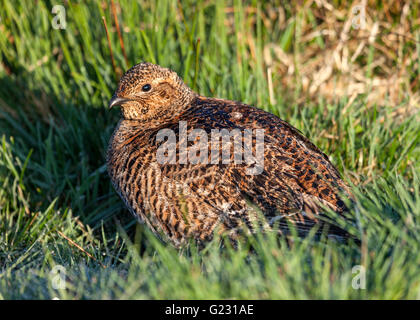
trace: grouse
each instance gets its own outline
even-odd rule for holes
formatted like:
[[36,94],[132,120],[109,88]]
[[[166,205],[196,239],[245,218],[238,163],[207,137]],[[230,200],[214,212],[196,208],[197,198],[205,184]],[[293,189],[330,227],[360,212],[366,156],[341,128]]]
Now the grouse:
[[343,200],[353,198],[350,190],[326,155],[294,127],[272,114],[240,102],[201,96],[188,87],[175,72],[154,64],[144,62],[134,66],[123,75],[113,96],[109,103],[109,107],[120,105],[122,116],[110,140],[107,155],[107,167],[113,186],[133,215],[146,224],[159,237],[177,247],[184,245],[191,239],[203,244],[213,238],[216,233],[225,234],[234,241],[244,232],[273,231],[283,234],[289,234],[292,224],[301,236],[306,234],[316,225],[318,232],[325,230],[331,236],[346,239],[347,232],[324,219],[326,207],[341,215],[348,210]]

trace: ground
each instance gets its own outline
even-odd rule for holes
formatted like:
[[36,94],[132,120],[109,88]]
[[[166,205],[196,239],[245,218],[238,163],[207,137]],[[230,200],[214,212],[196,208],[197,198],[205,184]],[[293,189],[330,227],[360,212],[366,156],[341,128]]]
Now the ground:
[[[67,1],[54,9],[55,2],[22,0],[17,2],[3,1],[0,6],[0,299],[101,299],[105,298],[198,299],[205,298],[262,299],[420,299],[420,125],[419,116],[420,68],[420,4],[402,4],[398,1],[369,1],[368,6],[352,10],[356,4],[320,1],[305,1],[290,5],[235,1],[159,1],[148,3],[127,1]],[[136,224],[111,186],[106,172],[105,152],[109,137],[119,118],[119,110],[107,110],[106,106],[122,72],[139,61],[150,61],[176,70],[187,84],[203,95],[243,101],[274,113],[298,128],[326,153],[351,185],[356,198],[356,205],[351,213],[358,221],[354,227],[343,222],[343,228],[363,239],[361,244],[294,238],[288,243],[272,234],[250,237],[241,242],[238,249],[219,248],[218,238],[201,252],[192,246],[179,251],[158,241],[143,225]],[[102,15],[108,30],[108,41]]]

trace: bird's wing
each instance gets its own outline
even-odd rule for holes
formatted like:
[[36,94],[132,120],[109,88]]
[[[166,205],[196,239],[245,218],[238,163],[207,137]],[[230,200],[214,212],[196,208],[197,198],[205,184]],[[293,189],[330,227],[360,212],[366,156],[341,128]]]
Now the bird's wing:
[[[263,169],[260,174],[252,175],[247,174],[248,166],[231,166],[231,171],[236,183],[241,186],[241,192],[252,200],[264,213],[270,223],[276,222],[281,225],[291,222],[295,225],[299,232],[305,232],[310,229],[316,224],[323,226],[325,206],[341,214],[346,208],[341,198],[343,194],[351,197],[351,193],[341,178],[338,171],[324,154],[295,128],[275,116],[260,110],[241,105],[240,110],[247,109],[247,116],[243,119],[233,120],[244,127],[248,127],[264,129]],[[331,225],[328,232],[342,235],[344,231]],[[258,154],[255,137],[251,144],[253,154]]]
[[[324,154],[295,128],[271,114],[249,106],[223,100],[208,99],[197,108],[193,109],[193,114],[186,115],[188,135],[193,129],[203,129],[208,136],[215,129],[226,129],[230,131],[237,128],[242,134],[246,129],[251,130],[253,134],[247,137],[243,134],[240,153],[244,154],[250,151],[257,161],[253,163],[242,162],[238,164],[235,160],[234,144],[230,145],[230,163],[224,164],[219,162],[212,164],[210,151],[207,155],[208,162],[199,161],[195,165],[189,161],[184,164],[179,164],[182,137],[179,133],[179,123],[173,125],[173,129],[177,134],[176,164],[162,166],[162,171],[169,180],[184,186],[183,196],[193,204],[192,209],[202,204],[203,208],[211,208],[213,214],[224,217],[226,222],[232,221],[232,226],[243,220],[249,225],[256,217],[256,211],[260,210],[270,225],[275,222],[283,225],[293,222],[301,232],[305,232],[318,223],[323,205],[339,212],[345,209],[344,202],[339,198],[339,193],[347,190],[337,171]],[[263,150],[257,150],[257,137],[255,129],[263,129]],[[250,174],[250,169],[259,166],[257,154],[263,152],[262,170],[256,174]],[[189,148],[193,143],[199,151],[201,143],[205,144],[209,151],[213,148],[209,137],[208,141],[188,142]],[[255,206],[255,210],[250,210],[250,206]]]
[[[261,173],[253,175],[248,174],[246,171],[255,165],[248,166],[246,165],[239,166],[235,165],[230,166],[228,175],[231,176],[234,183],[240,191],[242,196],[252,205],[255,205],[262,213],[270,226],[277,224],[280,229],[288,230],[289,223],[292,223],[300,234],[306,234],[314,225],[324,226],[323,219],[324,218],[323,207],[327,207],[337,212],[342,212],[343,208],[341,203],[337,203],[338,199],[337,191],[321,179],[315,178],[317,184],[325,188],[329,188],[328,198],[320,191],[307,188],[301,180],[305,181],[302,171],[295,168],[293,156],[285,154],[278,146],[266,141],[265,146],[265,150],[264,169]],[[342,230],[331,227],[329,231],[338,234],[342,234]]]
[[[344,202],[340,199],[341,195],[352,197],[351,192],[341,178],[338,171],[329,160],[327,156],[322,152],[299,131],[289,124],[275,116],[262,110],[236,102],[216,99],[207,99],[203,105],[207,117],[218,123],[225,123],[231,128],[250,129],[254,130],[252,135],[247,144],[245,134],[243,140],[243,147],[251,146],[252,152],[256,159],[258,154],[263,152],[263,170],[257,174],[249,174],[249,169],[257,164],[230,164],[228,171],[229,181],[233,181],[242,196],[248,199],[260,209],[268,220],[281,222],[287,220],[295,223],[300,230],[308,229],[314,225],[320,223],[319,218],[323,216],[322,211],[327,207],[339,213],[343,212],[346,208]],[[257,149],[256,133],[255,129],[262,129],[264,133],[264,146],[263,151]]]

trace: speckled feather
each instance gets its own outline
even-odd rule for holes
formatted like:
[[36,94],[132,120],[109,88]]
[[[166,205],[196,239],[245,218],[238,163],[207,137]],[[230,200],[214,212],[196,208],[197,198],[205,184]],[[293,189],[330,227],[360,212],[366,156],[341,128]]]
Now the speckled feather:
[[[115,188],[133,215],[146,223],[160,237],[178,247],[191,238],[203,243],[213,238],[214,232],[227,233],[233,240],[245,230],[273,230],[273,223],[280,234],[288,233],[288,223],[293,223],[303,236],[315,225],[323,226],[322,215],[322,206],[326,206],[339,213],[345,212],[346,208],[340,196],[352,197],[348,188],[327,156],[290,124],[269,113],[239,102],[203,97],[195,93],[172,71],[149,63],[143,63],[133,67],[122,77],[113,98],[123,98],[121,119],[111,138],[107,155],[108,171]],[[209,158],[207,163],[180,163],[179,145],[183,142],[179,130],[179,121],[186,121],[188,134],[194,129],[202,129],[210,134],[212,129],[264,129],[264,167],[260,174],[250,175],[245,172],[252,164],[237,164],[232,161],[228,164],[211,164]],[[158,143],[156,137],[160,129],[172,129],[177,138],[176,164],[160,164],[157,160]],[[339,237],[348,237],[347,233],[339,228],[331,225],[328,230],[330,234]],[[144,84],[151,84],[152,88],[149,92],[141,92]],[[197,140],[187,144],[199,146],[201,142]],[[210,138],[208,149],[212,150]],[[252,146],[255,155],[255,140]]]

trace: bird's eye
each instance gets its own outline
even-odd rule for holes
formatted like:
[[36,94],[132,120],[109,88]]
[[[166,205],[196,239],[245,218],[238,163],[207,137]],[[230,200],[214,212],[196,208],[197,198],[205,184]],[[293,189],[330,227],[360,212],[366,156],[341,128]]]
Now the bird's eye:
[[142,91],[145,92],[147,92],[151,90],[151,85],[150,84],[146,84],[142,87]]

